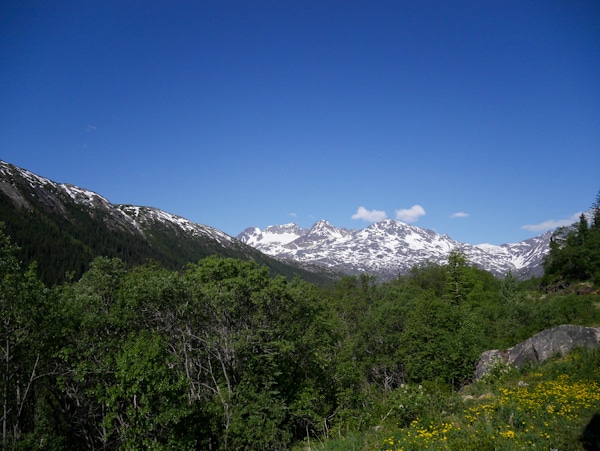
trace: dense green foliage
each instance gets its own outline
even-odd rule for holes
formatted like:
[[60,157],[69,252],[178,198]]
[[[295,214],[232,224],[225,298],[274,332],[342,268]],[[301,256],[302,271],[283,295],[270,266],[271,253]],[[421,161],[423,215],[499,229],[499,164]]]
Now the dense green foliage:
[[[471,385],[460,393],[441,393],[428,387],[404,386],[399,402],[411,408],[397,409],[401,412],[410,411],[412,420],[407,424],[386,424],[376,432],[370,431],[360,436],[360,444],[353,449],[378,449],[383,451],[460,450],[476,451],[487,450],[503,450],[510,451],[539,449],[582,450],[597,450],[600,443],[600,350],[578,349],[566,356],[554,359],[538,367],[529,367],[519,370],[502,367],[488,377]],[[315,449],[351,449],[348,441],[334,443],[326,442],[324,446]]]
[[573,226],[559,229],[553,236],[551,242],[551,251],[544,263],[545,274],[543,280],[543,286],[553,288],[567,285],[575,282],[590,281],[600,285],[600,191],[591,210],[591,226],[585,214],[581,214],[578,223]]
[[[133,267],[116,258],[96,257],[80,278],[48,289],[39,279],[37,266],[22,267],[18,248],[0,228],[0,320],[2,423],[2,440],[4,449],[279,449],[323,446],[329,449],[378,448],[402,441],[405,433],[452,421],[467,427],[458,391],[471,383],[474,364],[482,350],[509,347],[546,328],[565,323],[600,325],[599,299],[593,284],[593,268],[584,293],[573,289],[552,293],[537,291],[538,281],[519,282],[509,273],[502,281],[470,265],[460,252],[451,253],[446,265],[426,263],[390,282],[378,283],[372,276],[343,277],[331,288],[324,289],[302,280],[276,277],[258,263],[211,256],[178,271],[153,263]],[[500,426],[482,421],[478,435]],[[480,449],[494,449],[494,441],[485,436]],[[455,444],[465,445],[469,436],[458,432]],[[552,249],[550,261],[565,248],[560,246]],[[599,264],[592,253],[589,267]],[[380,434],[388,434],[385,444]]]

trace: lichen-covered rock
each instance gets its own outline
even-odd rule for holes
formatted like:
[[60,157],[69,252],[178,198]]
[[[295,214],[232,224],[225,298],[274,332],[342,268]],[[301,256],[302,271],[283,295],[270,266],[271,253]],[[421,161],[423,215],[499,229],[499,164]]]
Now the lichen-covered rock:
[[558,354],[564,355],[573,349],[579,347],[594,348],[600,346],[600,328],[594,328],[572,325],[562,325],[554,328],[545,330],[508,350],[508,361],[516,367],[520,367],[528,361],[536,363],[540,363]]
[[488,373],[499,363],[506,363],[508,359],[508,355],[507,352],[498,350],[490,350],[482,353],[476,365],[475,372],[475,378],[479,379]]
[[600,328],[596,328],[573,325],[560,325],[543,331],[505,351],[493,350],[483,352],[476,365],[475,378],[479,379],[489,372],[498,361],[519,368],[528,362],[540,363],[558,354],[564,355],[573,349],[580,347],[593,348],[600,347]]

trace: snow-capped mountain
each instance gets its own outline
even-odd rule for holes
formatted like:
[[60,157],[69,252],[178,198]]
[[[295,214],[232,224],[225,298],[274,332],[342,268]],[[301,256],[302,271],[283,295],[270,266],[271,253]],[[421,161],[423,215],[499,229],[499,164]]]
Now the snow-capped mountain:
[[415,265],[428,261],[436,263],[444,263],[452,250],[459,250],[467,256],[470,262],[498,276],[503,276],[510,270],[515,276],[528,277],[541,274],[543,258],[549,252],[549,242],[552,232],[518,243],[498,246],[488,244],[472,245],[453,240],[448,236],[393,220],[386,220],[375,223],[361,230],[338,228],[323,220],[316,223],[309,229],[303,229],[294,223],[277,226],[269,226],[262,230],[258,228],[248,228],[238,235],[239,240],[277,258],[316,264],[350,273],[367,272],[388,279],[406,272]]
[[0,221],[5,223],[5,231],[23,251],[28,263],[34,261],[38,263],[47,283],[64,282],[67,272],[79,276],[96,256],[119,257],[128,264],[135,265],[154,260],[170,268],[181,268],[191,262],[213,255],[254,261],[269,268],[273,274],[281,274],[290,277],[298,275],[308,280],[323,284],[328,283],[338,275],[330,271],[327,275],[319,266],[315,268],[305,264],[300,265],[275,259],[213,227],[196,223],[154,207],[114,204],[98,193],[66,183],[58,183],[0,160]]
[[227,245],[235,240],[232,237],[214,228],[194,223],[182,217],[168,213],[153,207],[142,207],[112,204],[108,199],[92,191],[69,184],[55,182],[24,169],[18,168],[0,161],[0,190],[6,194],[18,205],[27,209],[31,208],[30,201],[16,183],[10,183],[9,180],[20,178],[28,183],[32,191],[31,196],[37,197],[43,205],[50,209],[66,213],[65,203],[69,200],[91,211],[97,210],[109,215],[103,220],[114,228],[119,228],[144,235],[145,226],[158,222],[183,231],[190,236],[204,236],[212,239],[223,245]]

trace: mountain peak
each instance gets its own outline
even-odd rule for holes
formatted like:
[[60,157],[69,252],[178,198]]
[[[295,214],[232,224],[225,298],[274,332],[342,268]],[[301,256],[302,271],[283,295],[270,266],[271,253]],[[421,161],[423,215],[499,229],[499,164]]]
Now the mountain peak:
[[313,225],[310,230],[306,235],[306,238],[314,239],[318,239],[341,238],[347,234],[348,230],[335,227],[326,220],[320,220]]
[[270,225],[263,229],[256,227],[251,227],[246,229],[236,237],[237,239],[244,243],[257,248],[258,243],[271,249],[271,253],[275,247],[284,246],[293,241],[308,233],[308,230],[303,229],[294,223],[279,225]]
[[303,229],[302,229],[295,223],[289,223],[281,225],[271,225],[266,227],[263,232],[276,233],[283,233],[302,234]]
[[513,274],[525,276],[537,275],[541,274],[541,264],[549,249],[549,234],[515,244],[498,246],[489,245],[476,246],[456,241],[447,236],[393,219],[387,219],[372,224],[361,230],[337,228],[326,220],[317,221],[309,230],[301,229],[302,233],[289,233],[290,225],[270,226],[263,230],[252,231],[252,240],[245,237],[245,232],[239,235],[239,239],[274,257],[321,265],[350,273],[373,273],[384,279],[395,277],[400,273],[405,273],[413,266],[427,261],[445,263],[450,252],[455,249],[459,249],[466,254],[470,262],[499,276],[503,276],[510,270]]

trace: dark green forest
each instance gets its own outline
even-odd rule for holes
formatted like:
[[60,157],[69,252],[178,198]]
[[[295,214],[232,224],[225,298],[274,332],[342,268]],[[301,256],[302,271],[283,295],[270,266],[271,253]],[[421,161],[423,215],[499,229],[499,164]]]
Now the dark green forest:
[[[212,255],[178,270],[152,263],[132,266],[117,258],[96,257],[81,277],[52,286],[43,284],[37,264],[22,265],[19,248],[3,227],[0,232],[0,340],[2,444],[4,449],[131,449],[216,450],[309,448],[314,444],[350,437],[391,422],[397,427],[410,424],[439,399],[457,392],[472,382],[474,364],[483,350],[505,349],[548,327],[565,324],[600,325],[598,286],[600,282],[600,197],[593,206],[593,217],[555,233],[543,278],[519,281],[509,273],[502,280],[470,265],[463,253],[453,251],[444,265],[425,263],[392,281],[381,283],[369,275],[341,277],[332,288],[319,286],[301,279],[275,276],[258,263]],[[413,410],[404,407],[407,387],[418,386],[435,395]]]

